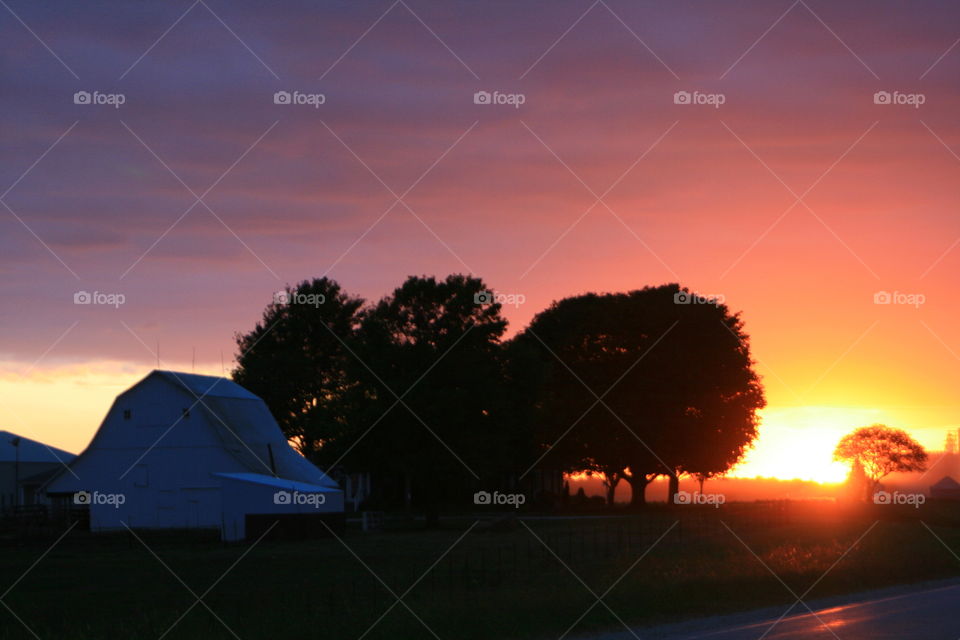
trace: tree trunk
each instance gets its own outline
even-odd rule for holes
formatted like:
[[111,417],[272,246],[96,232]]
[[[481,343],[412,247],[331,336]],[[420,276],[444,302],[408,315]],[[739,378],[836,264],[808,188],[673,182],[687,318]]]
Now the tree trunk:
[[616,479],[618,480],[606,483],[606,498],[607,506],[611,508],[614,504],[616,487],[620,479]]
[[608,508],[612,508],[614,506],[616,489],[619,483],[625,476],[619,471],[615,470],[613,471],[607,471],[603,472],[603,484],[605,488],[606,502]]
[[646,504],[645,497],[645,490],[650,481],[645,474],[633,474],[626,478],[631,487],[631,507],[641,507]]
[[668,485],[667,504],[675,504],[676,496],[679,491],[679,477],[675,470],[668,474]]

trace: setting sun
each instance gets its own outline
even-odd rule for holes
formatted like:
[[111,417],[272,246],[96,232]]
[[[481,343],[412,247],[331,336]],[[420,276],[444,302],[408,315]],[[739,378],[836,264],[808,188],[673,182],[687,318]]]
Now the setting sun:
[[802,479],[825,483],[835,483],[844,481],[848,471],[847,465],[832,460],[833,449],[842,437],[857,427],[884,421],[885,413],[878,409],[820,406],[808,406],[762,410],[762,427],[754,448],[747,453],[743,462],[732,470],[730,475],[734,477],[770,477],[782,479]]

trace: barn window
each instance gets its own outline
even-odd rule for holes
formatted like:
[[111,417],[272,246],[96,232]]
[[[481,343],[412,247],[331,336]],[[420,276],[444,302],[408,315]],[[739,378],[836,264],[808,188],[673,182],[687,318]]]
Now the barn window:
[[132,416],[132,413],[131,409],[124,409],[123,412],[123,418],[126,420],[130,420]]
[[182,418],[186,419],[190,417],[190,409],[188,408],[183,408],[182,411]]

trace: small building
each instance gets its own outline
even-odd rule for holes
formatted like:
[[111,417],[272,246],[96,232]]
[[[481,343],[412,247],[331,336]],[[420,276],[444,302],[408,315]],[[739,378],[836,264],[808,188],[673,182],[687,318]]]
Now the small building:
[[946,476],[930,487],[930,498],[936,500],[943,500],[960,501],[960,483],[950,476]]
[[6,511],[13,507],[35,503],[32,485],[23,482],[28,478],[61,470],[75,458],[74,454],[65,451],[8,431],[0,430],[0,512]]
[[264,533],[271,528],[324,531],[343,522],[343,493],[336,482],[298,453],[289,444],[264,402],[246,389],[225,378],[156,370],[118,396],[89,445],[70,465],[45,485],[45,493],[60,506],[88,508],[91,531],[121,531],[125,529],[217,529],[224,540],[240,540]]

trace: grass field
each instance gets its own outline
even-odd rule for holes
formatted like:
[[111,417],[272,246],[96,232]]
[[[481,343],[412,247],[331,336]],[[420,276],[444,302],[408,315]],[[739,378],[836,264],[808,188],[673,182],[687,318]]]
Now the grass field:
[[492,528],[468,518],[444,520],[444,528],[434,531],[410,530],[365,534],[349,530],[339,538],[305,541],[262,541],[255,545],[226,546],[210,541],[71,533],[44,555],[54,540],[8,543],[0,549],[0,594],[0,638],[160,638],[344,638],[553,638],[630,625],[651,624],[691,617],[795,602],[792,592],[807,599],[960,574],[960,516],[931,504],[917,510],[885,507],[848,513],[830,505],[797,505],[772,517],[767,506],[727,505],[720,509],[664,508],[618,518],[542,519],[530,516]]

